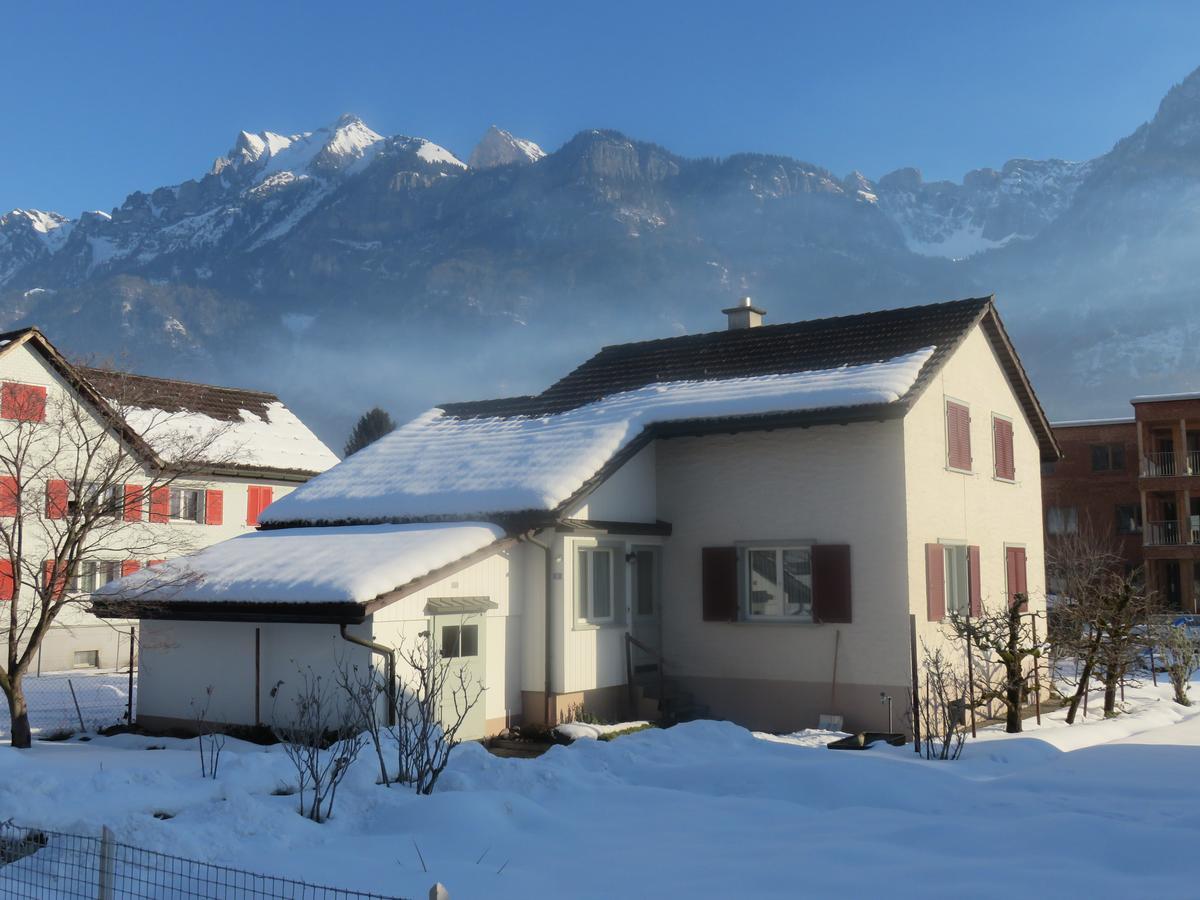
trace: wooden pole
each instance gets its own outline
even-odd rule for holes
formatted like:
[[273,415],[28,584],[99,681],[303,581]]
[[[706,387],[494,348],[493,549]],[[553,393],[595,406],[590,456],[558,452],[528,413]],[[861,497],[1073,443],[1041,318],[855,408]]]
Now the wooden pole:
[[131,626],[130,631],[129,665],[128,680],[127,714],[126,717],[129,724],[133,724],[134,696],[134,671],[135,657],[136,631],[135,627]]
[[255,695],[254,700],[255,724],[260,726],[261,722],[260,706],[261,702],[261,628],[255,627]]
[[975,700],[973,666],[973,659],[972,642],[970,636],[971,618],[969,608],[966,617],[968,637],[966,641],[967,660],[968,670],[968,691],[971,723],[971,732],[972,738],[977,738],[975,708]]
[[914,614],[910,614],[909,618],[910,630],[910,651],[912,694],[912,727],[914,739],[914,752],[919,756],[921,752],[919,676],[918,671],[916,625],[916,618]]
[[[1040,653],[1035,659],[1034,667],[1035,695],[1035,706],[1036,720],[1037,724],[1041,725],[1040,694]],[[1036,613],[1030,612],[1033,642],[1036,648],[1038,641],[1036,623]]]
[[833,659],[833,665],[831,687],[831,713],[835,712],[838,663],[840,644],[840,629],[835,629],[835,643]]
[[76,693],[73,687],[72,681],[68,678],[68,684],[77,714],[81,732],[85,732],[86,728],[77,699]]

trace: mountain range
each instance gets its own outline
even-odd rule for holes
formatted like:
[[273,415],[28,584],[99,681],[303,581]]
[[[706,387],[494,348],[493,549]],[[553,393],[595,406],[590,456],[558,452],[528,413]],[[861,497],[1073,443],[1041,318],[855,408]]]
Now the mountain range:
[[872,179],[856,171],[842,177],[811,162],[761,153],[694,160],[610,130],[586,130],[552,152],[493,126],[465,161],[424,137],[382,136],[354,115],[308,133],[242,132],[206,173],[184,183],[131,194],[117,209],[68,217],[55,212],[21,208],[0,216],[0,326],[38,324],[67,352],[152,373],[278,390],[335,445],[361,410],[378,402],[402,417],[439,401],[536,391],[604,343],[720,328],[719,309],[747,292],[775,321],[994,293],[1045,404],[1058,419],[1124,413],[1133,394],[1200,389],[1200,70],[1169,91],[1153,118],[1096,160],[1018,160],[968,173],[960,182],[926,182],[914,168]]

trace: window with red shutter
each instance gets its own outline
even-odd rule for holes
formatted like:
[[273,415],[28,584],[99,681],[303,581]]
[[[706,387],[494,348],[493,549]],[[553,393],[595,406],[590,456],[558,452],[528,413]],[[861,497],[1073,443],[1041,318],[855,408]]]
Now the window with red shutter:
[[56,571],[56,564],[54,560],[45,560],[43,564],[43,577],[44,585],[50,590],[51,598],[57,600],[65,594],[67,589],[67,580],[65,566],[61,572]]
[[945,558],[943,545],[939,543],[925,544],[926,556],[927,592],[927,617],[929,621],[941,621],[945,616]]
[[1028,592],[1027,581],[1027,566],[1026,551],[1024,547],[1009,546],[1005,548],[1006,558],[1006,585],[1009,605],[1016,602],[1017,594],[1027,598],[1022,604],[1022,610],[1026,610],[1028,606],[1027,601]]
[[15,476],[0,476],[0,516],[7,517],[15,517],[19,510],[19,488]]
[[248,499],[246,525],[255,526],[259,524],[259,518],[263,510],[273,501],[273,488],[269,486],[252,486],[248,486]]
[[209,525],[223,525],[223,491],[218,489],[211,489],[206,491],[205,502],[205,523]]
[[849,545],[816,544],[812,548],[812,588],[814,621],[826,623],[850,623],[852,619],[851,590],[851,554]]
[[169,521],[170,515],[170,490],[167,486],[153,487],[150,494],[150,522],[155,523],[165,523]]
[[1013,424],[1009,420],[993,416],[994,462],[995,477],[1010,481],[1015,480],[1015,462],[1013,444]]
[[13,562],[9,559],[4,559],[0,561],[0,601],[11,601],[15,593],[15,582]]
[[141,564],[136,560],[126,560],[121,562],[121,576],[126,577],[135,573],[140,570]]
[[142,487],[136,485],[126,484],[124,487],[124,520],[133,522],[140,521],[142,517],[142,503],[143,491]]
[[30,385],[4,381],[0,388],[0,417],[10,420],[30,422],[44,422],[47,391],[44,386]]
[[47,482],[46,505],[46,516],[50,519],[62,519],[66,517],[68,512],[69,494],[68,483],[64,480],[51,480]]
[[738,620],[737,548],[731,547],[706,547],[702,549],[702,616],[704,621],[717,621],[732,622]]
[[954,401],[946,400],[946,411],[947,461],[949,468],[970,471],[972,467],[969,408],[965,405]]

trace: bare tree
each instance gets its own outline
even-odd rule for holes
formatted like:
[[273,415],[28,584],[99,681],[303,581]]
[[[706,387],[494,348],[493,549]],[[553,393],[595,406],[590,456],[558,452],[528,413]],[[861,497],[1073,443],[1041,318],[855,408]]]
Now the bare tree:
[[207,716],[214,690],[213,685],[206,686],[205,698],[201,706],[193,699],[190,703],[196,728],[202,774],[202,778],[217,778],[221,753],[226,741],[226,735],[212,725]]
[[447,764],[450,752],[457,742],[457,736],[471,711],[483,698],[485,688],[472,677],[460,660],[444,657],[434,644],[431,634],[424,630],[412,646],[403,645],[396,651],[400,661],[410,674],[401,680],[396,696],[396,725],[391,733],[397,747],[399,780],[409,784],[420,794],[430,794]]
[[[89,597],[73,589],[87,562],[104,558],[127,574],[147,559],[168,557],[192,549],[183,530],[164,527],[157,511],[173,483],[223,464],[237,449],[227,445],[223,427],[202,429],[183,423],[157,398],[139,396],[137,381],[112,372],[104,398],[85,381],[78,386],[82,394],[44,391],[19,385],[5,386],[0,434],[0,594],[8,598],[0,630],[3,652],[0,664],[0,689],[8,703],[13,747],[28,748],[32,739],[23,682],[50,629],[68,607],[86,607]],[[143,595],[154,588],[143,584]]]
[[[272,730],[296,771],[300,814],[316,822],[322,822],[332,814],[337,790],[365,744],[360,722],[352,706],[339,705],[324,679],[310,668],[298,670],[298,689],[294,695],[292,709],[286,714],[273,713]],[[271,690],[271,697],[277,701],[282,681]],[[306,791],[311,800],[305,806]]]
[[1200,649],[1186,625],[1177,625],[1167,621],[1161,621],[1151,626],[1150,633],[1150,643],[1163,663],[1167,675],[1173,686],[1175,702],[1186,707],[1191,705],[1188,690],[1191,679],[1200,669]]
[[922,753],[925,759],[954,760],[959,759],[965,739],[963,724],[963,711],[966,707],[967,677],[943,652],[941,648],[932,651],[923,643],[923,657],[921,671],[923,686],[920,697],[919,719],[922,738]]
[[1028,694],[1031,671],[1026,668],[1026,662],[1031,660],[1035,666],[1039,664],[1043,646],[1035,640],[1028,613],[1024,612],[1027,598],[1018,594],[1015,602],[1006,605],[1004,609],[984,609],[977,615],[968,617],[954,612],[949,616],[949,627],[957,637],[970,644],[973,651],[981,654],[981,664],[974,667],[974,695],[977,706],[998,701],[1005,709],[1006,733],[1020,733],[1022,729],[1021,710]]
[[390,786],[391,780],[386,763],[383,742],[387,729],[380,716],[381,706],[388,703],[386,676],[371,666],[362,671],[357,665],[349,666],[341,662],[336,673],[337,683],[349,707],[353,710],[369,739],[375,752],[380,771],[380,784]]
[[1131,672],[1135,671],[1147,641],[1147,631],[1151,616],[1156,610],[1155,597],[1144,590],[1139,572],[1128,575],[1112,575],[1102,596],[1103,602],[1092,627],[1100,637],[1095,667],[1104,687],[1103,711],[1106,718],[1115,715],[1118,694]]

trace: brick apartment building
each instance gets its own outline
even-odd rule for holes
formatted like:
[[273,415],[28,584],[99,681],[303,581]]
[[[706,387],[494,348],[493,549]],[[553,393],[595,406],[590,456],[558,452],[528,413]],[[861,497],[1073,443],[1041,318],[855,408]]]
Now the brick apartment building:
[[1109,540],[1129,568],[1144,566],[1148,585],[1173,607],[1194,613],[1200,600],[1200,393],[1136,397],[1131,401],[1135,415],[1131,418],[1056,423],[1053,427],[1064,457],[1058,462],[1047,465],[1043,475],[1043,498],[1048,546],[1056,537],[1088,527],[1101,538]]

